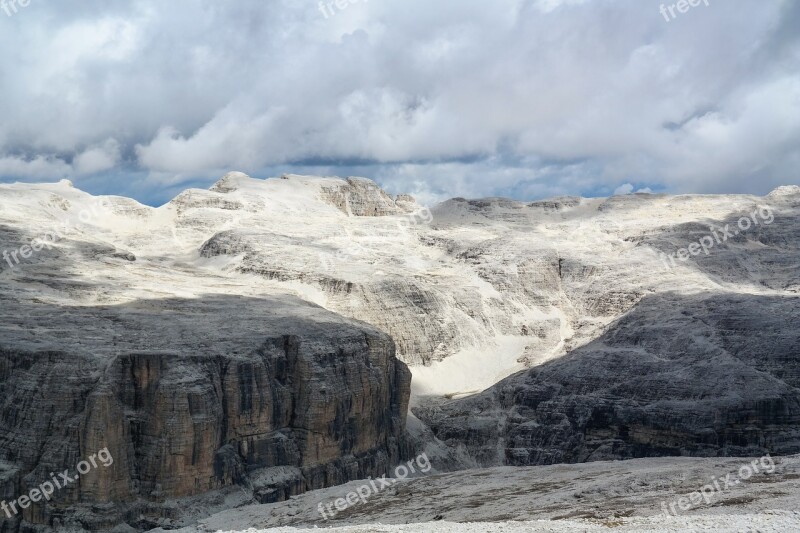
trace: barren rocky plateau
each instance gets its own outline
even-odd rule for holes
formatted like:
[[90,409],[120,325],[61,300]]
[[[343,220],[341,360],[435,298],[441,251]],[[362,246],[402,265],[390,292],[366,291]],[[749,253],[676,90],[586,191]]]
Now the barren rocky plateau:
[[[534,202],[453,199],[426,209],[407,195],[391,196],[369,180],[291,176],[261,181],[234,171],[207,190],[189,189],[157,209],[124,197],[93,197],[68,183],[0,185],[0,247],[9,252],[0,265],[0,499],[12,500],[106,446],[115,458],[113,467],[98,469],[10,520],[0,516],[0,531],[127,531],[184,525],[185,501],[202,497],[206,515],[246,503],[280,502],[311,490],[381,475],[397,462],[425,450],[439,472],[479,467],[524,466],[666,456],[700,457],[782,455],[800,453],[800,327],[800,186],[781,187],[765,197],[639,194],[606,198],[559,198]],[[714,246],[681,261],[667,258],[711,236]]]

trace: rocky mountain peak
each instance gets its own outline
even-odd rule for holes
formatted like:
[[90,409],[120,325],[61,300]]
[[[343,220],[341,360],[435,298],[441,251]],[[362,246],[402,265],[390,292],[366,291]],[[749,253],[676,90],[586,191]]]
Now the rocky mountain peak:
[[796,185],[789,185],[787,186],[781,186],[775,189],[769,193],[768,197],[794,196],[800,196],[800,186]]
[[253,180],[250,176],[242,172],[233,171],[226,174],[209,189],[214,192],[227,193],[238,190],[241,181],[246,180]]

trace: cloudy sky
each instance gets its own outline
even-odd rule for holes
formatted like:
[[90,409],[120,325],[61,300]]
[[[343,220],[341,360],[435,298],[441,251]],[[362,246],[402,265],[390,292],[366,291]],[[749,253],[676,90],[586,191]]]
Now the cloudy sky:
[[26,8],[5,0],[0,6],[0,181],[54,181],[65,177],[89,192],[123,194],[157,206],[187,187],[207,187],[227,170],[242,170],[260,178],[288,173],[371,177],[392,192],[410,192],[428,201],[450,197],[507,196],[525,200],[568,193],[595,196],[644,189],[669,192],[766,192],[781,184],[800,184],[800,2],[793,0],[707,0],[683,13],[654,0],[364,0],[321,4],[316,0],[34,0]]

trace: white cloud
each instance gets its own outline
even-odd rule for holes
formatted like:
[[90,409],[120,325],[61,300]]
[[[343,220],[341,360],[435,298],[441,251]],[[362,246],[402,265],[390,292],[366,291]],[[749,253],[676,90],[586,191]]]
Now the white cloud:
[[73,166],[75,173],[83,175],[93,174],[114,168],[118,162],[120,157],[120,147],[118,142],[113,139],[108,139],[104,144],[87,149],[78,155],[73,162]]
[[535,5],[538,9],[544,13],[549,13],[563,6],[578,5],[585,4],[589,0],[536,0]]
[[16,179],[28,180],[32,179],[43,180],[50,180],[55,181],[71,174],[72,170],[71,166],[61,159],[52,157],[38,156],[29,160],[25,158],[10,156],[0,158],[0,175],[7,176]]
[[78,6],[39,2],[12,19],[0,18],[0,48],[13,51],[23,42],[25,52],[0,55],[0,162],[0,179],[68,174],[113,180],[119,174],[141,194],[197,179],[208,180],[233,167],[263,176],[277,168],[343,175],[359,168],[398,192],[406,187],[429,197],[511,194],[520,197],[558,193],[609,193],[622,183],[646,184],[672,192],[765,192],[782,183],[797,183],[796,164],[800,156],[800,34],[800,2],[769,0],[755,4],[723,2],[685,14],[678,23],[665,23],[656,4],[634,0],[454,0],[357,3],[325,20],[315,2],[240,0],[234,3],[208,0],[140,1],[128,4],[89,0]]
[[628,195],[634,193],[651,194],[653,193],[652,189],[648,187],[636,189],[634,185],[629,183],[625,183],[614,190],[613,194],[614,196],[621,195]]
[[634,187],[631,183],[626,183],[615,189],[613,195],[626,195],[630,194],[634,191]]

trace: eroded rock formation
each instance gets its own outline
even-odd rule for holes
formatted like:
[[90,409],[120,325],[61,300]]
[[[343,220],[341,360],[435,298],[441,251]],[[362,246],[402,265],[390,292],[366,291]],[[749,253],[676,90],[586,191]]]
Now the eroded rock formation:
[[[8,499],[36,483],[50,466],[73,463],[109,439],[124,450],[111,471],[91,474],[54,504],[26,511],[31,522],[72,520],[100,530],[122,518],[136,527],[179,517],[188,497],[200,515],[212,499],[219,509],[240,504],[225,488],[245,486],[246,498],[269,502],[317,486],[376,473],[403,453],[402,426],[409,376],[395,360],[386,332],[395,340],[398,358],[413,367],[417,411],[456,452],[444,451],[442,469],[477,464],[529,464],[666,454],[706,455],[793,451],[798,440],[793,375],[796,358],[796,301],[800,290],[799,187],[783,187],[766,196],[632,195],[607,199],[563,198],[527,203],[497,198],[445,201],[423,216],[410,196],[391,197],[369,180],[292,176],[264,181],[231,172],[209,190],[188,190],[158,209],[119,197],[95,198],[65,183],[0,185],[0,247],[16,254],[0,263],[1,373],[0,492]],[[773,217],[715,244],[713,250],[670,265],[666,257],[708,238],[711,230],[763,210]],[[32,254],[23,248],[56,226],[64,235]],[[478,393],[523,369],[531,369],[467,400],[442,401]],[[433,437],[428,429],[418,428],[417,438]],[[709,374],[722,383],[696,381]],[[97,199],[108,208],[94,214]]]
[[[237,485],[253,492],[256,501],[279,501],[304,491],[383,474],[407,454],[404,435],[410,380],[408,369],[395,358],[392,339],[371,327],[342,318],[289,297],[264,299],[212,296],[195,300],[150,300],[105,307],[59,307],[4,300],[0,338],[0,495],[10,502],[50,478],[50,472],[75,471],[75,464],[106,447],[114,459],[113,466],[97,468],[54,495],[52,501],[35,503],[20,515],[26,525],[82,525],[91,530],[108,530],[123,519],[139,530],[158,523],[159,503]],[[6,520],[3,531],[14,531],[19,521]]]
[[429,424],[437,437],[452,447],[464,446],[481,465],[530,465],[665,456],[754,456],[795,454],[800,450],[800,298],[793,296],[764,296],[703,294],[692,296],[662,295],[645,298],[635,309],[615,323],[605,335],[563,357],[511,377],[476,396],[415,409],[416,415]]

